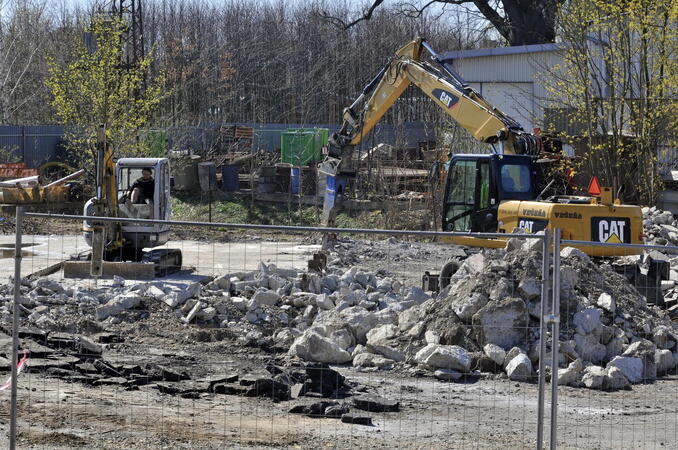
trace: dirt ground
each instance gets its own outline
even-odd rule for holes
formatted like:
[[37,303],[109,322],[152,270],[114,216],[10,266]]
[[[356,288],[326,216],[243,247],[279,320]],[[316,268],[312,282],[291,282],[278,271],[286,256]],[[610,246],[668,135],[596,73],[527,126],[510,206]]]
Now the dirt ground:
[[[202,392],[189,398],[160,392],[153,383],[134,390],[112,384],[93,387],[77,382],[70,383],[29,366],[19,379],[19,448],[95,448],[99,449],[222,448],[347,448],[410,449],[535,448],[537,429],[538,389],[535,383],[517,383],[495,375],[447,383],[415,371],[362,371],[346,366],[333,367],[346,377],[356,393],[376,394],[399,402],[401,411],[385,413],[366,412],[351,408],[351,413],[372,416],[373,426],[345,424],[337,419],[313,418],[288,412],[293,406],[327,400],[312,396],[276,403],[270,398]],[[566,387],[559,387],[558,447],[566,449],[615,449],[678,448],[678,375],[673,375],[647,385],[634,385],[631,391],[606,392]],[[197,325],[185,325],[158,305],[145,316],[136,310],[138,320],[104,325],[104,330],[122,336],[122,342],[105,346],[105,359],[132,366],[151,362],[190,372],[196,385],[211,377],[237,373],[242,378],[262,372],[266,363],[284,364],[281,349],[246,342],[226,329],[205,329]],[[405,283],[419,285],[422,271],[437,267],[460,250],[431,243],[416,244],[390,239],[341,239],[338,244],[352,249],[341,262],[346,268],[356,264],[371,270],[388,270]],[[1,392],[0,445],[6,445],[9,426],[9,391]],[[238,238],[249,242],[270,241],[272,237],[248,235]],[[302,244],[319,244],[319,236],[307,236],[296,241]],[[544,434],[548,442],[550,405],[547,401]],[[58,234],[78,233],[70,229],[56,229]],[[337,400],[352,407],[352,397]],[[179,235],[196,239],[188,230]]]
[[[537,408],[537,385],[490,379],[459,383],[446,383],[427,378],[415,378],[389,373],[359,373],[351,369],[339,369],[350,381],[358,383],[368,390],[400,401],[401,412],[368,414],[373,417],[373,426],[349,425],[334,419],[319,419],[286,413],[295,404],[315,400],[308,398],[277,403],[267,398],[251,398],[233,395],[204,394],[195,400],[160,393],[149,385],[133,391],[110,387],[90,388],[32,374],[22,375],[20,386],[19,448],[291,448],[418,448],[441,449],[494,448],[535,448]],[[605,393],[562,387],[559,394],[558,447],[568,449],[617,449],[676,448],[678,433],[678,416],[676,409],[678,378],[674,376],[651,385],[636,385],[632,391]],[[216,373],[233,370],[231,365],[208,366]],[[222,356],[237,366],[239,355],[227,355]],[[8,392],[2,400],[2,409],[8,411]],[[8,416],[0,418],[6,436]],[[193,364],[202,364],[200,358],[193,358]],[[545,430],[548,437],[548,421]]]
[[[120,386],[91,387],[80,383],[70,383],[30,368],[30,361],[28,371],[20,375],[18,447],[32,449],[95,448],[99,449],[226,448],[310,448],[409,449],[535,448],[537,428],[538,389],[536,383],[517,383],[495,375],[446,383],[415,371],[362,371],[346,366],[334,366],[352,386],[355,394],[376,394],[399,402],[401,411],[385,413],[367,412],[351,408],[353,413],[372,417],[373,426],[344,424],[337,419],[313,418],[288,412],[293,406],[327,400],[314,395],[275,403],[271,398],[216,394],[203,392],[193,398],[161,393],[152,383],[133,390]],[[619,449],[675,448],[678,437],[678,376],[674,375],[647,385],[634,385],[630,391],[606,392],[566,387],[559,388],[558,447],[565,449]],[[262,345],[255,341],[247,343],[228,330],[184,325],[167,314],[161,314],[162,304],[149,311],[147,319],[105,326],[107,331],[123,337],[123,342],[107,345],[104,355],[107,361],[130,365],[149,363],[163,364],[193,374],[187,386],[197,386],[205,380],[236,374],[242,379],[262,374],[267,364],[284,364],[281,349]],[[0,393],[1,409],[6,413],[0,417],[0,446],[5,444],[8,428],[9,390]],[[545,436],[549,436],[550,402],[546,402]],[[352,396],[337,400],[352,407]],[[550,397],[550,386],[546,385],[547,401]]]

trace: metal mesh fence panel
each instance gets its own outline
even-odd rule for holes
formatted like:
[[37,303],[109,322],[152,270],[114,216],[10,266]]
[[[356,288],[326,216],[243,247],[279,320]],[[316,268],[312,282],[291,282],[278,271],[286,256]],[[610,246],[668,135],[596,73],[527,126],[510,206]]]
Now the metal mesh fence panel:
[[561,347],[559,376],[558,419],[558,444],[564,448],[660,448],[673,446],[678,433],[676,366],[676,318],[672,290],[675,283],[670,269],[678,247],[664,246],[613,244],[596,244],[596,248],[607,256],[592,259],[574,248],[591,243],[563,240],[561,258],[562,268],[560,332]]
[[[671,446],[676,433],[675,329],[663,308],[647,305],[647,260],[635,266],[642,276],[631,282],[624,270],[612,266],[622,258],[595,259],[569,247],[576,244],[565,240],[544,252],[544,235],[511,235],[498,249],[462,247],[439,242],[443,234],[368,230],[336,231],[337,237],[319,257],[324,230],[293,227],[258,227],[223,224],[172,223],[173,238],[165,247],[183,251],[181,271],[140,281],[134,273],[112,279],[66,278],[60,263],[90,249],[78,231],[79,219],[28,215],[23,222],[27,234],[22,239],[20,356],[26,351],[29,361],[18,377],[17,443],[21,447],[157,448],[166,446],[212,448],[307,447],[362,448],[479,448],[559,446],[565,448],[639,448]],[[546,394],[558,380],[557,440],[550,440],[548,426],[553,410]],[[558,322],[557,377],[552,376],[553,328]],[[10,355],[8,322],[3,321],[6,359]],[[631,371],[641,361],[641,379],[631,382]],[[552,310],[551,299],[559,302],[560,311]],[[422,273],[433,274],[422,285]],[[670,293],[670,283],[664,282],[664,294]]]
[[[54,220],[56,235],[30,234],[23,237],[21,349],[30,352],[26,371],[19,375],[18,442],[20,446],[58,445],[156,447],[167,445],[208,447],[309,446],[406,448],[427,445],[437,448],[495,447],[506,441],[522,446],[534,446],[537,422],[536,371],[527,355],[528,371],[510,381],[502,362],[489,359],[483,350],[482,340],[512,336],[502,346],[531,342],[540,329],[524,307],[515,325],[492,318],[474,323],[472,310],[492,301],[522,302],[519,275],[508,269],[501,249],[467,253],[459,247],[438,243],[425,234],[394,232],[376,236],[366,233],[340,233],[316,268],[322,235],[291,227],[245,228],[175,224],[180,239],[165,245],[183,251],[182,270],[161,278],[135,281],[135,275],[110,279],[66,278],[60,264],[75,254],[87,253],[88,245],[77,231],[77,220]],[[440,294],[421,289],[421,274],[441,268],[449,260],[458,261],[457,277]],[[536,250],[531,274],[539,297],[541,257]],[[475,288],[477,304],[457,305],[471,310],[455,314],[455,305]],[[30,223],[54,219],[35,215],[24,220],[27,230],[40,228]],[[494,293],[486,292],[491,278],[502,279]],[[513,242],[520,248],[534,241],[539,250],[539,238]],[[468,278],[483,281],[474,288],[462,284]]]

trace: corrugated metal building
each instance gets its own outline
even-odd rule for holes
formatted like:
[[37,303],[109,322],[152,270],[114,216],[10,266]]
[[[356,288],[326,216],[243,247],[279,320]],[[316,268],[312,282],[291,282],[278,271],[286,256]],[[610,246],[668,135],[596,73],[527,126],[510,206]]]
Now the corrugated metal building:
[[562,51],[567,48],[566,44],[559,43],[445,52],[441,54],[441,58],[451,63],[457,72],[475,89],[496,107],[522,124],[525,131],[530,131],[534,128],[543,126],[545,108],[553,97],[545,87],[544,79],[552,68],[562,64]]

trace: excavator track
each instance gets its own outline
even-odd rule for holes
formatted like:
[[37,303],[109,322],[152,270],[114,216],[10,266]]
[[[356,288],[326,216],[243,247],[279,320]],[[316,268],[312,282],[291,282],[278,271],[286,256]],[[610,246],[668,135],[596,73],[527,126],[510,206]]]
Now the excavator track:
[[180,249],[156,249],[145,253],[142,262],[147,263],[152,263],[155,268],[155,273],[156,277],[163,277],[181,270],[182,262],[182,254]]
[[[116,275],[124,278],[149,279],[163,277],[181,270],[182,262],[182,252],[178,249],[158,249],[144,252],[140,262],[128,261],[103,261],[100,278],[109,279]],[[72,259],[50,267],[54,272],[63,267],[65,278],[93,278],[91,271],[91,253],[83,253],[72,257]]]

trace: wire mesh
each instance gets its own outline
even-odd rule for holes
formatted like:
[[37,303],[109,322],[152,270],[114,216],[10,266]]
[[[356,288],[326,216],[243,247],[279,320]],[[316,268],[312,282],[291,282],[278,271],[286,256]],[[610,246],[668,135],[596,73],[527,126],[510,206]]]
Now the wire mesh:
[[676,261],[677,246],[654,247],[650,245],[600,244],[595,246],[607,254],[606,258],[590,258],[572,249],[581,242],[563,240],[562,272],[565,276],[561,285],[561,359],[558,411],[558,445],[567,448],[661,448],[674,446],[678,430],[678,421],[675,414],[678,385],[676,375],[676,317],[672,290],[675,284],[670,268]]
[[[326,251],[327,267],[316,272],[308,267],[321,248],[322,233],[293,228],[245,229],[178,224],[172,227],[175,238],[163,247],[183,250],[182,271],[151,280],[66,278],[59,272],[23,280],[21,348],[30,350],[28,368],[19,376],[18,445],[24,447],[157,448],[165,446],[212,448],[288,447],[387,448],[462,448],[535,447],[540,420],[538,395],[541,301],[551,282],[543,289],[543,244],[540,235],[513,236],[505,249],[472,249],[446,244],[416,233],[393,232],[378,236],[343,232]],[[573,381],[558,386],[558,445],[564,448],[640,448],[670,446],[676,436],[676,368],[654,381],[646,378],[624,390],[610,390],[609,360],[598,361],[604,375],[584,366]],[[559,379],[565,380],[574,355],[584,354],[576,336],[589,308],[602,308],[601,293],[613,289],[618,315],[629,323],[639,312],[625,310],[642,286],[626,285],[612,267],[569,249],[565,240],[559,268],[561,303]],[[78,231],[80,221],[27,217],[22,272],[25,277],[89,249]],[[423,272],[440,270],[450,260],[457,269],[441,293],[421,289]],[[598,327],[579,335],[602,340],[603,331],[616,324],[603,309]],[[663,333],[654,321],[649,329],[673,355],[671,333]],[[545,337],[546,361],[551,361],[551,330]],[[640,309],[653,317],[664,314],[657,309]],[[587,385],[602,379],[602,390]],[[550,383],[550,363],[543,375]]]

